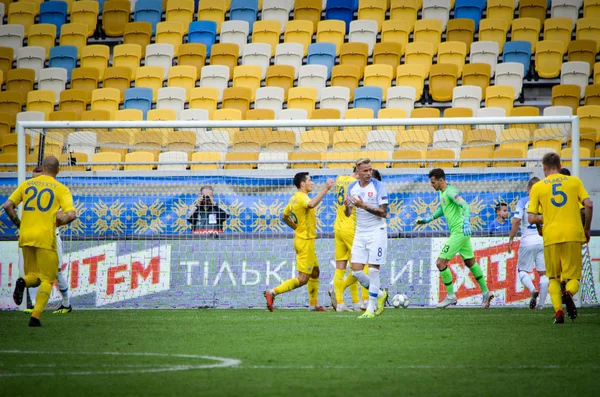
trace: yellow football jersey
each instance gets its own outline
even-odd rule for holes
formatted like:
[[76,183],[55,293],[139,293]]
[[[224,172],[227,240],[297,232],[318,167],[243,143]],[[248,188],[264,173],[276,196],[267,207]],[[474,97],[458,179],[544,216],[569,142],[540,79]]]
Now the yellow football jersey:
[[336,180],[336,219],[334,225],[334,230],[354,233],[356,225],[356,208],[353,207],[352,214],[349,218],[345,214],[345,208],[344,201],[347,195],[347,191],[348,185],[356,180],[353,176],[338,176]]
[[576,177],[553,174],[535,184],[531,191],[528,212],[538,214],[543,211],[544,244],[548,245],[566,242],[585,242],[586,240],[580,214],[580,203],[590,197],[581,180]]
[[68,188],[52,177],[43,175],[23,182],[8,199],[16,205],[24,201],[19,237],[19,247],[29,246],[53,250],[57,250],[56,235],[56,214],[60,208],[64,212],[75,211],[72,196]]
[[297,225],[297,227],[294,232],[296,238],[307,239],[316,239],[316,218],[315,213],[312,209],[308,208],[308,205],[311,200],[307,194],[302,192],[296,192],[291,198],[284,210],[284,215],[291,217]]

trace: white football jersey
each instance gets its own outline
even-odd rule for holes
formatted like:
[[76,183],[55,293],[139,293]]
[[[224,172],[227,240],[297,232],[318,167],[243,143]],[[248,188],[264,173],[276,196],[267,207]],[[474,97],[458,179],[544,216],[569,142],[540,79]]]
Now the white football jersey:
[[[348,197],[361,198],[363,202],[369,206],[376,208],[383,204],[388,204],[387,192],[384,184],[376,179],[371,179],[371,181],[366,187],[361,187],[359,179],[348,186]],[[363,233],[367,234],[377,232],[386,231],[386,219],[372,214],[362,209],[356,208],[356,235]]]
[[530,224],[528,220],[527,211],[529,204],[529,195],[520,199],[517,203],[515,213],[513,217],[517,219],[521,220],[521,245],[534,245],[543,244],[543,238],[539,235],[535,224]]

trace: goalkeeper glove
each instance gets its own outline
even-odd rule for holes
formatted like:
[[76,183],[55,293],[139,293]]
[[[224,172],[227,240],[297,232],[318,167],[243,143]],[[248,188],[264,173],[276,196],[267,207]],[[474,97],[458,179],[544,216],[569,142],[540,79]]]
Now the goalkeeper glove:
[[418,224],[426,224],[430,223],[433,219],[433,217],[432,216],[428,216],[424,218],[418,218],[416,222]]
[[471,234],[471,229],[470,220],[469,218],[465,218],[463,224],[463,234],[466,236],[470,236]]

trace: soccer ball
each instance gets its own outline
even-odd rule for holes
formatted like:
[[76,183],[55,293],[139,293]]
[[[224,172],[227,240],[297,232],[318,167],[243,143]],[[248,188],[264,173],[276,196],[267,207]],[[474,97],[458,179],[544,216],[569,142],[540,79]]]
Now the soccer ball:
[[397,294],[393,297],[392,304],[395,308],[406,308],[408,307],[410,303],[409,298],[405,295],[401,294]]

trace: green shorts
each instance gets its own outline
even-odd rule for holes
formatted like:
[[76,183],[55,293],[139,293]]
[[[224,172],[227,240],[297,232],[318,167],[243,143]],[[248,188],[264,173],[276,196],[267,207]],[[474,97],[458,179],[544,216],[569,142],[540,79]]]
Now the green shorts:
[[471,242],[470,236],[465,236],[461,233],[452,233],[440,253],[439,257],[443,259],[449,260],[453,259],[456,254],[460,254],[463,260],[466,260],[474,258],[474,252],[472,247]]

